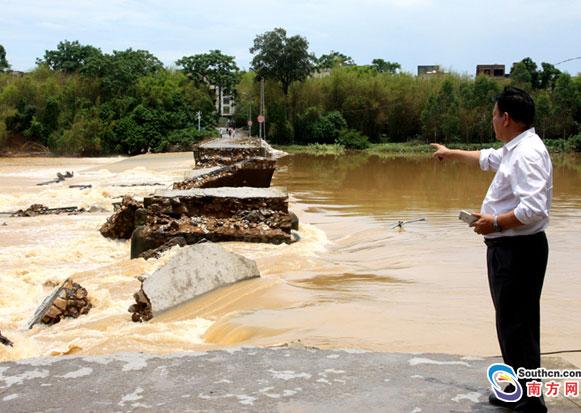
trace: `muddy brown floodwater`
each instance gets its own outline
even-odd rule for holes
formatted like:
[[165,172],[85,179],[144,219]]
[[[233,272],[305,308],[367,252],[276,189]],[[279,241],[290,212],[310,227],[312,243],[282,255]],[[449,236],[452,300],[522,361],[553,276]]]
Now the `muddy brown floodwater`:
[[[350,348],[402,352],[436,352],[483,356],[499,354],[486,275],[483,240],[456,218],[460,209],[478,210],[492,176],[459,163],[444,163],[422,156],[395,158],[351,154],[340,157],[296,155],[282,159],[272,185],[288,186],[291,209],[301,218],[300,242],[290,245],[227,243],[223,246],[257,261],[262,277],[217,290],[142,324],[132,323],[127,309],[139,284],[135,277],[152,272],[167,260],[129,260],[129,243],[104,239],[97,230],[111,212],[85,214],[12,218],[0,215],[0,330],[15,342],[15,348],[0,348],[0,360],[62,354],[103,354],[122,351],[163,353],[243,345],[272,346],[300,339],[304,344],[327,348]],[[143,183],[169,183],[181,179],[192,164],[191,152],[123,158],[73,159],[0,159],[0,211],[15,210],[40,202],[50,207],[72,206],[108,208],[124,193],[145,196],[160,186],[117,187],[112,185]],[[581,349],[581,273],[581,157],[554,157],[554,199],[549,230],[550,256],[542,299],[542,352]],[[88,290],[95,306],[88,315],[49,327],[38,325],[28,332],[22,327],[54,283],[71,276]],[[34,185],[68,169],[75,171],[74,179],[44,187]],[[403,230],[390,228],[398,221],[425,217],[426,221],[406,225]],[[561,356],[581,367],[580,353],[567,353]],[[67,188],[72,184],[92,184],[92,188],[83,190]]]

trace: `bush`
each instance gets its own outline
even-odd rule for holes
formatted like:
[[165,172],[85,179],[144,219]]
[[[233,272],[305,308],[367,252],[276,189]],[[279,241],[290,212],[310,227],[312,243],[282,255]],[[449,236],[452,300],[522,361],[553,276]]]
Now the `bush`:
[[364,135],[358,131],[351,129],[344,129],[340,131],[337,143],[343,146],[348,149],[355,149],[359,150],[369,148],[369,142],[368,137]]
[[572,136],[567,139],[567,147],[569,151],[580,152],[581,152],[581,133]]
[[332,143],[336,142],[340,135],[341,131],[347,127],[347,123],[339,111],[332,111],[320,116],[318,120],[313,124],[311,140],[316,143]]

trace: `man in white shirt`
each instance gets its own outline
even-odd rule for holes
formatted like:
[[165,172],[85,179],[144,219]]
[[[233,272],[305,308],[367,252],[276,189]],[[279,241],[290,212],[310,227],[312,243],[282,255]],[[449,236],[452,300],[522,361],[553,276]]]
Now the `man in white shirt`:
[[[432,144],[436,149],[433,156],[441,160],[446,159],[459,160],[496,173],[483,202],[480,213],[472,213],[478,220],[471,225],[476,233],[484,235],[487,251],[487,261],[489,284],[495,309],[497,334],[504,362],[516,371],[520,367],[535,369],[540,367],[540,298],[548,256],[548,245],[544,230],[547,225],[552,196],[552,165],[547,149],[532,126],[535,112],[534,102],[526,91],[508,86],[496,99],[492,120],[495,136],[505,144],[500,150],[489,149],[478,151],[451,150],[442,145]],[[518,402],[508,403],[500,400],[492,393],[489,399],[490,403],[507,407],[524,412],[547,412],[543,398],[527,397],[526,381],[520,381],[524,396]],[[504,391],[511,394],[514,386]]]

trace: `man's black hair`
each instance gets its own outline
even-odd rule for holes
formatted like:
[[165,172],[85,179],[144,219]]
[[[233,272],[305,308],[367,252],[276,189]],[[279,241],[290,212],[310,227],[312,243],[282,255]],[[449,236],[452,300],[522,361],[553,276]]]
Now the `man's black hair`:
[[500,113],[508,113],[512,119],[525,125],[528,130],[533,124],[535,116],[535,105],[533,100],[529,94],[524,90],[514,87],[508,86],[496,97],[496,101]]

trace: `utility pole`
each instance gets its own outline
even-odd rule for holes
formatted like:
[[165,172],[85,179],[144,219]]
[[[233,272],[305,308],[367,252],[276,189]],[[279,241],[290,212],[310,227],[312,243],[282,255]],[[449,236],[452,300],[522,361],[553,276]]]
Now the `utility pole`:
[[201,129],[201,125],[200,123],[201,119],[201,116],[202,112],[200,111],[199,110],[196,114],[198,122],[198,131],[202,130]]
[[261,123],[259,120],[259,138],[264,139],[266,138],[266,134],[265,121],[265,83],[264,78],[261,79],[260,88],[260,108],[259,113],[260,113],[259,117],[262,121]]
[[249,105],[248,120],[248,132],[250,139],[252,136],[251,132],[252,122],[252,103],[251,101]]

